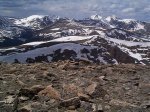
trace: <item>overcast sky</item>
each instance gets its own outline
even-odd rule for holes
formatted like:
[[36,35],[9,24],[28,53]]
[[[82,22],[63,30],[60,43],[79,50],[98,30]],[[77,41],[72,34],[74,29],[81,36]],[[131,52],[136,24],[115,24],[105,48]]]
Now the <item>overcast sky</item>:
[[61,17],[67,17],[80,19],[83,18],[88,17],[93,14],[98,14],[104,16],[115,15],[122,18],[134,18],[140,20],[149,21],[150,23],[150,0],[0,0],[0,15],[4,16],[23,17],[29,16],[34,14],[49,15],[57,15]]

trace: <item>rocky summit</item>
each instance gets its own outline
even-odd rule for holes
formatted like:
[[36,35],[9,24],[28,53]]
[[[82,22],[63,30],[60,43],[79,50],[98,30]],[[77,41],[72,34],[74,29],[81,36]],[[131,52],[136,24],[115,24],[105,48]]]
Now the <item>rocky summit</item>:
[[66,60],[67,61],[61,61],[49,63],[43,63],[21,64],[0,63],[0,112],[150,112],[150,67],[139,64],[121,64],[117,65],[107,64],[94,64],[88,61],[78,61],[78,62]]

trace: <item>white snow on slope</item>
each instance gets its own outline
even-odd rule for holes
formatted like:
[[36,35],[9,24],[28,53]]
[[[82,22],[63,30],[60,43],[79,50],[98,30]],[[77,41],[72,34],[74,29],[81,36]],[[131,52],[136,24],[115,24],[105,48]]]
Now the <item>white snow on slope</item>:
[[[77,59],[88,60],[87,56],[88,54],[87,55],[83,54],[81,54],[81,49],[87,48],[86,49],[90,50],[94,48],[99,48],[95,46],[84,46],[79,44],[69,43],[62,43],[64,44],[59,44],[48,47],[40,48],[33,50],[22,53],[18,53],[10,55],[4,56],[0,56],[0,61],[6,62],[13,63],[15,59],[19,59],[17,60],[22,63],[26,63],[26,59],[28,58],[32,58],[33,59],[38,56],[53,54],[54,52],[55,51],[59,49],[61,49],[61,53],[62,52],[66,49],[75,51],[77,54],[76,60]],[[106,63],[100,55],[98,58],[98,59],[102,59],[99,61],[104,62]],[[50,56],[49,59],[51,59]],[[90,57],[90,54],[89,55]]]
[[137,23],[135,30],[136,29],[137,30],[144,29],[144,25]]
[[32,42],[24,44],[22,45],[29,46],[36,46],[47,42],[49,41],[41,41],[37,42]]
[[35,25],[35,23],[38,18],[40,20],[45,16],[41,15],[34,15],[30,16],[26,18],[20,19],[15,21],[14,24],[22,26],[21,25],[28,27],[32,25],[33,25],[33,23],[30,22],[34,21],[36,21],[34,23]]
[[93,20],[101,20],[103,18],[99,15],[92,15],[91,18]]
[[133,22],[137,24],[136,25],[134,29],[132,30],[137,30],[144,29],[144,25],[143,25],[140,23],[133,19],[121,19],[123,20],[119,20],[117,21],[126,22],[124,23],[129,24]]
[[134,53],[129,51],[130,52],[128,52],[130,56],[139,60],[142,60],[142,56],[138,53]]
[[57,31],[61,29],[59,28],[50,29],[53,31]]
[[26,18],[20,19],[20,21],[25,22],[26,22],[38,19],[41,19],[45,16],[41,15],[33,15],[31,16],[30,16]]
[[13,38],[13,36],[16,36],[14,35],[19,36],[23,30],[19,28],[13,27],[15,28],[11,27],[8,27],[4,29],[0,29],[0,38],[4,38],[2,37],[6,38],[5,37],[9,38]]
[[127,24],[131,23],[132,22],[136,22],[136,20],[132,19],[121,19],[117,21],[124,22]]
[[[105,18],[105,19],[108,23],[112,21],[110,20],[114,20],[119,22],[123,22],[127,24],[128,25],[133,24],[131,23],[136,23],[136,26],[132,29],[130,30],[139,30],[144,29],[144,25],[136,20],[134,19],[122,19],[118,18],[115,16],[109,16]],[[114,25],[114,27],[115,27],[115,26]]]
[[48,24],[45,22],[54,22],[60,18],[55,16],[40,15],[33,15],[26,18],[18,19],[17,18],[14,22],[14,24],[18,26],[30,27],[32,29],[37,29],[35,30],[40,29],[41,29],[41,23]]
[[0,52],[5,51],[14,50],[18,48],[15,47],[9,47],[11,48],[1,49],[0,48]]
[[88,38],[88,40],[93,38],[95,36],[66,36],[68,37],[64,37],[56,39],[55,39],[49,42],[62,42],[73,41],[71,42],[76,41],[87,40]]
[[[50,40],[50,41],[37,41],[37,42],[29,42],[29,43],[23,44],[21,46],[36,46],[41,44],[48,43],[48,42],[67,42],[68,40],[69,42],[81,41],[81,40],[89,40],[95,37],[94,36],[67,36],[67,37],[61,37],[62,38],[54,39],[54,40]],[[8,48],[8,49],[0,49],[1,52],[3,50],[4,51],[4,50],[11,50],[15,48]],[[15,49],[16,49],[16,48]]]
[[106,38],[107,40],[115,43],[121,45],[125,45],[130,47],[135,46],[148,47],[150,47],[150,42],[137,42],[129,41],[121,40],[113,38]]
[[[142,58],[144,57],[142,56],[147,54],[138,53],[136,50],[135,52],[130,49],[126,48],[129,47],[138,46],[138,47],[142,49],[140,50],[148,50],[149,47],[150,49],[150,42],[137,42],[129,41],[121,40],[112,38],[108,38],[106,39],[110,42],[112,42],[119,47],[122,51],[126,53],[130,56],[138,60],[138,62],[139,60],[141,64],[145,65],[142,61],[146,59]],[[145,48],[146,46],[147,48],[148,49]],[[125,47],[126,46],[128,47]]]
[[121,50],[127,53],[132,57],[140,61],[142,60],[142,58],[141,54],[137,53],[130,52],[132,51],[130,50],[129,49],[124,47],[118,46]]
[[109,16],[104,19],[108,22],[110,22],[112,20],[117,20],[117,18],[114,14],[113,16]]
[[103,32],[105,31],[96,30],[99,34],[101,37],[105,37],[107,35]]

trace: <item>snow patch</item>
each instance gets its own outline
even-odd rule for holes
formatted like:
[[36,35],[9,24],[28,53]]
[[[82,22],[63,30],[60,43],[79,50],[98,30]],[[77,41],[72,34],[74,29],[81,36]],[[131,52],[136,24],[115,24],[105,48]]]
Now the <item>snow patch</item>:
[[45,16],[41,15],[33,15],[31,16],[30,16],[26,18],[20,19],[15,21],[14,24],[18,25],[22,25],[27,27],[31,25],[31,22],[38,19],[40,20]]
[[53,29],[50,30],[56,31],[60,30],[60,28],[55,28]]
[[47,42],[41,41],[37,42],[32,42],[24,44],[22,45],[29,46],[36,46]]
[[130,47],[135,46],[146,47],[150,47],[150,42],[137,42],[129,41],[121,40],[113,38],[106,38],[107,40],[115,43],[121,45],[125,45]]
[[[35,57],[40,56],[48,56],[48,60],[51,61],[52,59],[53,58],[47,55],[49,55],[55,53],[53,52],[59,49],[60,49],[62,53],[65,49],[72,50],[77,53],[77,56],[74,58],[79,59],[89,60],[88,59],[88,57],[86,57],[91,55],[89,54],[83,55],[85,54],[81,53],[81,49],[84,49],[85,48],[89,50],[90,51],[92,49],[97,48],[99,47],[93,46],[86,46],[78,44],[70,43],[61,43],[63,44],[52,45],[54,46],[40,48],[33,50],[22,53],[18,53],[5,56],[0,56],[0,61],[6,62],[13,63],[16,58],[19,62],[24,63],[26,63],[26,60],[29,58],[35,59]],[[106,60],[103,60],[103,59],[99,54],[98,59],[101,61],[99,62],[103,62],[106,63],[108,63],[104,61]]]
[[49,42],[63,42],[72,41],[70,42],[75,41],[88,40],[93,38],[93,36],[66,36],[68,37],[64,37],[52,40]]

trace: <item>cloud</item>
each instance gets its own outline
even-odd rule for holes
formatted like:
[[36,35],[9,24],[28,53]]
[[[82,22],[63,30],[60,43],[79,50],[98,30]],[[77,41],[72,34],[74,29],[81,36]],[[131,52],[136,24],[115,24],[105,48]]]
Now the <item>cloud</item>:
[[109,8],[117,8],[117,4],[113,4],[109,6],[111,7]]
[[3,10],[3,13],[10,14],[14,12],[10,10]]
[[122,10],[122,12],[127,13],[134,12],[136,10],[133,8],[126,8]]
[[150,10],[150,6],[145,8],[144,7],[144,12],[148,12],[149,14]]
[[51,15],[65,16],[72,18],[81,18],[88,17],[92,14],[100,14],[103,16],[115,15],[120,17],[123,18],[134,18],[138,19],[149,20],[150,17],[149,14],[150,11],[149,0],[121,0],[123,1],[117,0],[0,0],[0,14],[6,16],[21,16],[19,17],[25,16],[23,17],[29,16],[33,14],[46,14]]

